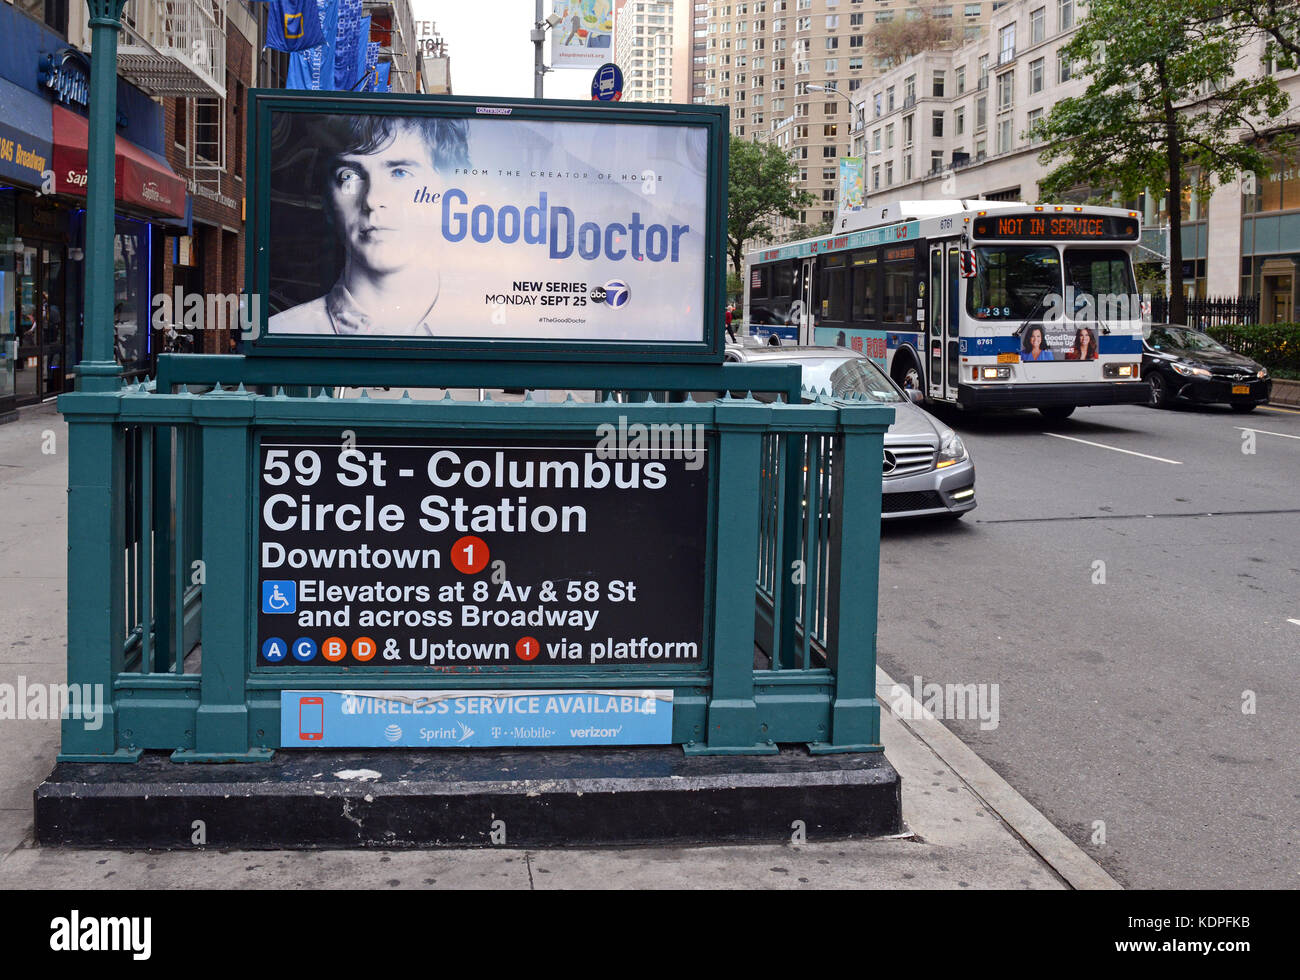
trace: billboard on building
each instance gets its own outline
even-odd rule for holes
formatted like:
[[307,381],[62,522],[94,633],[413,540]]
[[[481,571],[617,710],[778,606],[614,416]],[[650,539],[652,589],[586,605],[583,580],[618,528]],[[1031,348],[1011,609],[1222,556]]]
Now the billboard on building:
[[551,68],[583,68],[594,69],[613,59],[614,0],[553,0],[552,12],[561,19],[552,30]]
[[259,248],[254,253],[268,320],[259,342],[273,345],[323,339],[352,348],[379,341],[419,347],[555,343],[591,350],[613,346],[702,352],[714,346],[715,275],[721,250],[723,115],[715,109],[656,115],[604,106],[489,104],[471,100],[383,99],[278,94],[275,106],[264,105],[266,146],[257,156],[267,189],[257,194]]

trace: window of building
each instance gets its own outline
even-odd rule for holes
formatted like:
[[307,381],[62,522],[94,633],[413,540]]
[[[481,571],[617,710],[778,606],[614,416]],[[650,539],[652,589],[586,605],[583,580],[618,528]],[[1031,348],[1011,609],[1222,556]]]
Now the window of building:
[[893,149],[895,142],[895,127],[892,123],[885,126],[885,149]]
[[1039,58],[1029,63],[1029,94],[1036,94],[1042,91],[1044,79],[1045,58]]
[[941,99],[944,95],[946,73],[942,70],[934,70],[932,77],[932,96]]
[[1008,152],[1013,148],[1012,133],[1012,117],[1008,116],[999,120],[997,128],[996,139],[996,152],[1001,153]]
[[912,75],[905,78],[904,91],[904,105],[915,103],[916,95],[916,76]]
[[1012,107],[1013,102],[1014,80],[1014,71],[1009,71],[997,76],[997,94],[999,111],[1004,111]]
[[942,150],[932,150],[930,155],[931,159],[930,173],[936,173],[943,170],[943,157],[944,155]]
[[872,134],[873,151],[881,151],[881,131],[878,127]]
[[823,158],[835,158],[838,154],[838,148],[833,145],[823,146]]
[[998,65],[1005,64],[1015,59],[1016,49],[1016,25],[1014,22],[1001,28],[999,32],[999,50]]
[[903,147],[909,147],[913,144],[914,128],[914,115],[908,115],[903,118]]
[[878,165],[872,167],[872,191],[879,190],[881,185],[880,181],[881,175],[881,167]]
[[964,132],[965,107],[959,107],[954,110],[954,135],[961,136]]
[[978,60],[978,88],[986,88],[988,84],[989,60],[989,55],[981,55]]
[[836,137],[838,128],[836,124],[827,124],[823,126],[823,137]]
[[944,134],[944,120],[945,114],[943,110],[934,110],[932,113],[932,135],[936,137],[942,137]]
[[955,90],[955,95],[962,95],[965,91],[966,71],[965,66],[959,66],[954,70]]
[[903,179],[906,181],[913,179],[913,157],[910,153],[903,156]]
[[894,181],[893,174],[893,161],[887,161],[885,165],[885,172],[886,186],[892,186]]
[[1058,31],[1065,31],[1073,28],[1074,18],[1074,0],[1058,0]]
[[889,86],[886,91],[886,111],[890,112],[894,111],[895,105],[895,86]]
[[1031,11],[1030,17],[1031,44],[1037,44],[1042,42],[1045,38],[1045,17],[1046,7],[1041,7]]
[[1033,144],[1041,143],[1041,139],[1034,134],[1034,128],[1043,120],[1044,112],[1042,108],[1029,111],[1027,120],[1028,122],[1027,136]]
[[1058,59],[1058,83],[1064,83],[1072,78],[1072,64],[1070,59],[1066,55],[1061,54]]
[[975,129],[977,132],[982,131],[987,127],[987,96],[981,96],[976,99],[976,110]]

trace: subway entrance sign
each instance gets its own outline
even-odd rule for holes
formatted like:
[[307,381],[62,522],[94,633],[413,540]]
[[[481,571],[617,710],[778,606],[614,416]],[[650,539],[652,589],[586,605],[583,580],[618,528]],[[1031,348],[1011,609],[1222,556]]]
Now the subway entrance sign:
[[258,552],[260,608],[257,621],[259,666],[286,669],[307,664],[375,670],[396,666],[417,666],[451,672],[488,666],[698,665],[702,662],[708,491],[705,447],[652,452],[655,459],[620,458],[596,440],[551,441],[390,439],[360,440],[346,447],[309,437],[267,433],[260,445]]

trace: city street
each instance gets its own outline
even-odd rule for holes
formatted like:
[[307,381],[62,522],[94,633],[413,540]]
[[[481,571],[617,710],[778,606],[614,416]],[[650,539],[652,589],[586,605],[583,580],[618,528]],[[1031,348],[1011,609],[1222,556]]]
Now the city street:
[[[888,525],[882,541],[880,664],[898,682],[997,683],[1000,692],[999,725],[982,731],[978,721],[946,721],[983,759],[1126,887],[1295,888],[1297,881],[1300,720],[1294,710],[1300,699],[1300,567],[1293,550],[1300,537],[1300,411],[1269,407],[1243,416],[1218,407],[1171,411],[1126,406],[1081,408],[1066,423],[1048,423],[1035,411],[1008,412],[974,420],[949,410],[942,416],[961,432],[976,462],[979,507],[959,523]],[[1250,454],[1243,427],[1258,429]]]

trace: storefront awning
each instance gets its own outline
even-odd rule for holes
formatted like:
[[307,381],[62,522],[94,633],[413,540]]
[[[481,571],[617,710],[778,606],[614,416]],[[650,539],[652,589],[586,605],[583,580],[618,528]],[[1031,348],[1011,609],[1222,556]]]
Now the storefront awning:
[[[170,217],[183,217],[186,212],[187,184],[164,162],[152,156],[141,147],[119,136],[115,136],[115,174],[116,200],[134,208]],[[86,193],[88,124],[85,118],[59,106],[53,106],[53,156],[56,192],[84,197]]]
[[42,186],[42,175],[52,167],[52,127],[49,101],[0,77],[0,104],[3,108],[0,118],[0,182],[15,182],[37,188]]

